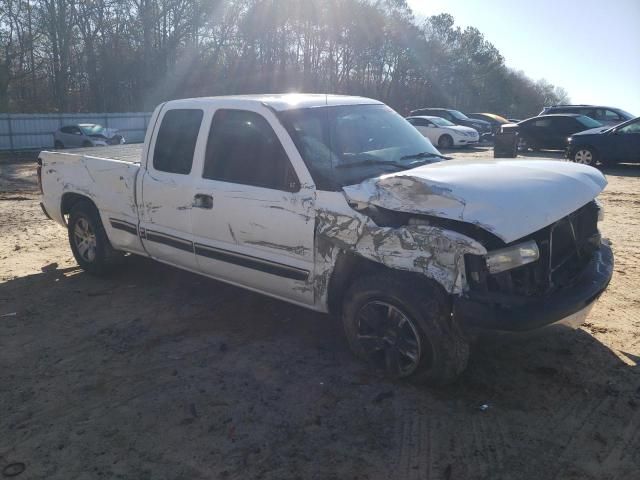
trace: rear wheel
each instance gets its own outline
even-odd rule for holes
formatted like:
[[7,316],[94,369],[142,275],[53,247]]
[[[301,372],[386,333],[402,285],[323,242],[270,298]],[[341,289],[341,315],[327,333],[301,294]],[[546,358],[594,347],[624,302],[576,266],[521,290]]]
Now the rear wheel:
[[580,147],[575,150],[572,156],[572,160],[576,163],[578,163],[586,165],[595,166],[597,161],[597,156],[595,150],[589,147]]
[[71,210],[68,223],[68,233],[71,250],[78,264],[87,272],[98,275],[106,273],[121,258],[122,254],[114,249],[109,242],[98,212],[94,205],[87,201],[79,201]]
[[453,140],[451,136],[446,134],[441,136],[438,140],[438,147],[442,149],[449,149],[453,147]]
[[346,294],[343,312],[343,324],[351,348],[356,355],[396,379],[404,378],[421,383],[440,384],[452,382],[466,367],[469,351],[468,343],[451,317],[451,312],[446,296],[438,287],[423,284],[419,289],[414,282],[406,281],[395,276],[378,274],[362,278],[354,283]]

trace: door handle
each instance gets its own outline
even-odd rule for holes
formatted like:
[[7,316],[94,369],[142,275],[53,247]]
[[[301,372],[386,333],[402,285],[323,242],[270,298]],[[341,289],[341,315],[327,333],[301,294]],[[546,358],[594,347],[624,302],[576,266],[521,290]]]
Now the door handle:
[[211,195],[203,194],[196,194],[194,197],[193,206],[194,208],[213,209],[213,198]]

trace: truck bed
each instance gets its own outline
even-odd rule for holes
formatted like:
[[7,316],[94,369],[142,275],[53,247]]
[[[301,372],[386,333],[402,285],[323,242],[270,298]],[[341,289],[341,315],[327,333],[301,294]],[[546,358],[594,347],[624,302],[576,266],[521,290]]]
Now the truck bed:
[[[72,203],[74,198],[79,196],[89,199],[96,207],[100,213],[103,224],[115,246],[125,247],[132,251],[142,249],[137,238],[121,232],[111,233],[111,218],[130,224],[136,229],[138,224],[138,215],[135,191],[137,175],[140,169],[141,156],[143,144],[133,144],[102,147],[94,147],[40,152],[39,158],[42,164],[41,175],[43,194],[43,206],[49,216],[60,224],[65,225],[64,215],[68,213],[68,205]],[[130,246],[127,242],[134,242]]]
[[135,164],[140,164],[142,151],[144,146],[141,142],[137,144],[130,144],[110,146],[100,147],[90,147],[70,149],[50,151],[46,153],[60,153],[78,155],[109,160],[110,159]]

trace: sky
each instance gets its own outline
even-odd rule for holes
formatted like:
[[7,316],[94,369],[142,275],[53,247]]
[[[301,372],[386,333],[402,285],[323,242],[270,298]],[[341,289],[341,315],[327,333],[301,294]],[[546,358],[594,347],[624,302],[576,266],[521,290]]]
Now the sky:
[[620,108],[640,117],[640,0],[407,0],[418,20],[440,13],[450,13],[460,27],[475,26],[500,51],[509,67],[522,71],[535,81],[542,78],[566,89],[573,103],[597,104]]

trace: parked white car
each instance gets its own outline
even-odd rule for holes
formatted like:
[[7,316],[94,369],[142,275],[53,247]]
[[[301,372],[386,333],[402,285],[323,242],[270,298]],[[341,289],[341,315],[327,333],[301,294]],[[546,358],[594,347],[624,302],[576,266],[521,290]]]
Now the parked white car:
[[83,124],[67,125],[62,127],[54,133],[54,145],[56,149],[83,147],[87,147],[102,146],[124,144],[125,140],[123,136],[119,134],[117,130],[106,128],[99,124],[95,124],[81,123]]
[[430,140],[432,144],[436,145],[440,148],[444,149],[463,146],[474,145],[479,142],[479,133],[474,128],[457,125],[441,117],[429,116],[414,116],[407,118],[407,121],[413,125],[422,135]]

